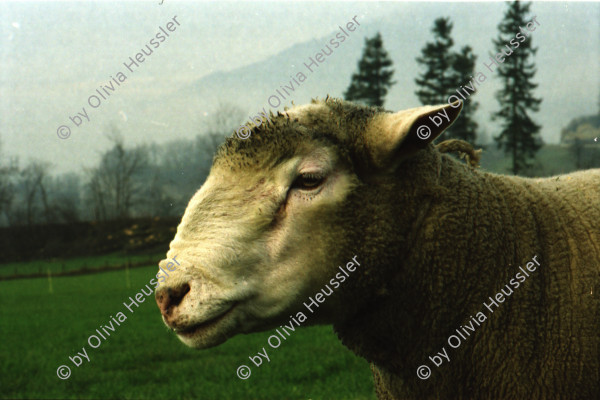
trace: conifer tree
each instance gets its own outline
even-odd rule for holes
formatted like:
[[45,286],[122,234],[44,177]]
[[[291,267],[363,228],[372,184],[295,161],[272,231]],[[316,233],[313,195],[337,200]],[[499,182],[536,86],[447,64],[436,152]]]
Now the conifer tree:
[[476,57],[469,46],[464,46],[460,52],[453,52],[452,48],[454,44],[451,34],[453,26],[449,18],[439,18],[434,21],[433,33],[435,41],[426,43],[417,62],[425,67],[425,71],[415,80],[418,88],[415,93],[423,105],[434,105],[447,103],[450,96],[454,95],[463,102],[463,108],[460,116],[449,129],[442,134],[441,138],[455,138],[473,142],[476,136],[477,124],[472,118],[478,104],[469,97],[463,96],[459,97],[461,86],[470,81],[474,73]]
[[[502,82],[503,88],[496,93],[496,98],[500,104],[500,110],[494,114],[493,118],[501,120],[501,132],[495,139],[499,148],[503,148],[506,154],[512,155],[512,171],[515,175],[532,166],[531,161],[542,145],[542,140],[537,135],[541,127],[530,118],[528,112],[537,112],[542,100],[534,97],[532,92],[538,85],[532,82],[536,69],[532,59],[538,49],[532,47],[532,33],[519,28],[525,28],[530,19],[525,19],[525,15],[529,12],[530,5],[516,1],[510,3],[502,21],[498,26],[499,36],[493,42],[499,52],[503,53],[504,61],[496,67],[498,75]],[[526,37],[524,41],[518,41],[518,48],[509,43],[519,32]]]
[[360,102],[370,106],[383,106],[388,89],[397,82],[392,82],[392,76],[394,72],[391,68],[392,62],[383,46],[383,41],[379,32],[372,39],[365,38],[365,45],[362,56],[358,63],[358,72],[352,75],[351,81],[350,85],[344,94],[345,100]]
[[450,50],[454,42],[450,35],[453,26],[449,18],[439,18],[434,21],[434,26],[432,30],[435,39],[434,42],[428,42],[422,50],[422,55],[416,59],[418,63],[426,67],[426,71],[414,80],[419,87],[415,93],[423,105],[434,105],[446,103],[449,95],[455,90],[454,83],[450,75],[450,69],[452,65],[452,55]]
[[451,80],[453,83],[454,90],[450,95],[455,95],[458,88],[459,92],[470,94],[463,102],[463,107],[460,115],[449,129],[447,137],[459,139],[474,143],[477,135],[478,124],[474,121],[473,116],[479,105],[472,97],[475,93],[470,93],[465,89],[463,89],[463,85],[470,81],[472,87],[476,89],[477,85],[473,83],[475,74],[474,72],[476,57],[473,53],[470,46],[464,46],[459,53],[453,53],[452,60]]

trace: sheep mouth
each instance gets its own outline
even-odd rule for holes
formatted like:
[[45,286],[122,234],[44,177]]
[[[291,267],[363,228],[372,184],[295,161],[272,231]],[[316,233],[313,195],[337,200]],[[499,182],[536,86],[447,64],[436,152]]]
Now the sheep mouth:
[[187,338],[191,338],[201,331],[206,330],[215,326],[225,319],[234,309],[237,304],[238,303],[234,303],[231,307],[222,313],[206,321],[196,324],[190,326],[185,328],[179,329],[175,329],[175,333],[180,336]]

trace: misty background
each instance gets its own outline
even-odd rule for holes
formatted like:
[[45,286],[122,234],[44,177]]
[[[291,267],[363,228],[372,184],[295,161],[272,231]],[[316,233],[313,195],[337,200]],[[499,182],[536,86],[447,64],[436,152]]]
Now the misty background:
[[[0,225],[99,219],[140,215],[181,215],[191,195],[199,188],[208,173],[212,154],[222,137],[260,110],[281,110],[286,105],[307,103],[313,97],[343,97],[362,52],[365,38],[381,32],[384,46],[393,62],[395,85],[389,90],[384,107],[390,111],[420,106],[415,93],[415,79],[422,68],[415,62],[426,42],[432,40],[431,28],[436,17],[450,17],[454,27],[452,33],[456,49],[469,44],[477,58],[474,71],[483,71],[488,78],[470,98],[480,102],[473,119],[479,124],[477,144],[487,144],[499,129],[490,119],[499,106],[493,95],[501,87],[496,73],[489,72],[484,65],[497,50],[493,43],[506,3],[328,2],[186,2],[165,0],[161,6],[158,1],[102,2],[1,2],[0,10],[0,165],[20,174],[13,186],[20,190],[11,201],[19,203],[0,216]],[[545,2],[532,4],[531,11],[541,25],[528,38],[538,50],[534,60],[537,70],[533,81],[540,85],[533,93],[543,99],[539,113],[531,115],[541,127],[540,136],[546,144],[558,144],[562,131],[574,118],[598,113],[600,101],[600,3]],[[288,102],[274,109],[267,102],[268,97],[306,67],[302,65],[322,49],[343,25],[356,16],[360,26],[296,88]],[[131,73],[123,64],[141,50],[176,15],[180,26]],[[111,211],[101,195],[111,173],[114,186],[125,185],[130,193]],[[119,71],[128,76],[95,110],[87,102],[100,86],[109,84]],[[84,106],[90,118],[77,127],[68,119],[80,112]],[[57,137],[58,126],[69,125],[72,134],[67,140]],[[120,177],[120,169],[132,172]]]

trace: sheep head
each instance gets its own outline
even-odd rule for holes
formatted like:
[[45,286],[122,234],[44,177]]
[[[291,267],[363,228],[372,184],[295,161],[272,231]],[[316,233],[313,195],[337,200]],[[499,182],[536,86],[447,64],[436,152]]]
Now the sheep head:
[[[208,178],[189,203],[168,253],[168,258],[176,256],[181,264],[156,290],[156,298],[165,323],[189,346],[203,348],[218,345],[236,334],[261,331],[277,327],[303,308],[302,302],[324,286],[336,272],[337,266],[358,254],[359,263],[364,250],[386,252],[395,239],[385,237],[379,232],[401,226],[394,214],[402,204],[389,205],[400,198],[395,187],[408,192],[413,178],[403,173],[403,165],[423,153],[435,151],[429,144],[453,122],[460,110],[449,105],[420,107],[393,114],[378,108],[365,107],[339,100],[327,99],[291,109],[272,118],[272,122],[253,129],[249,139],[228,138],[217,152]],[[335,295],[328,298],[305,324],[332,323],[345,315],[344,294],[350,297],[353,284],[343,283]],[[377,279],[381,272],[372,264],[371,277],[357,276],[357,280]],[[164,267],[169,259],[165,259],[159,265]]]

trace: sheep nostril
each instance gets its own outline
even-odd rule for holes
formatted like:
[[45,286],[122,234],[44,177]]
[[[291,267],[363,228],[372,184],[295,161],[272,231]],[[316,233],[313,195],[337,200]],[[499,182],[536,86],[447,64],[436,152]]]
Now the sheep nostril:
[[156,291],[155,296],[156,301],[159,308],[162,314],[166,317],[171,313],[173,309],[179,305],[190,290],[190,287],[188,283],[186,283],[174,288],[169,287],[167,288],[164,287]]

